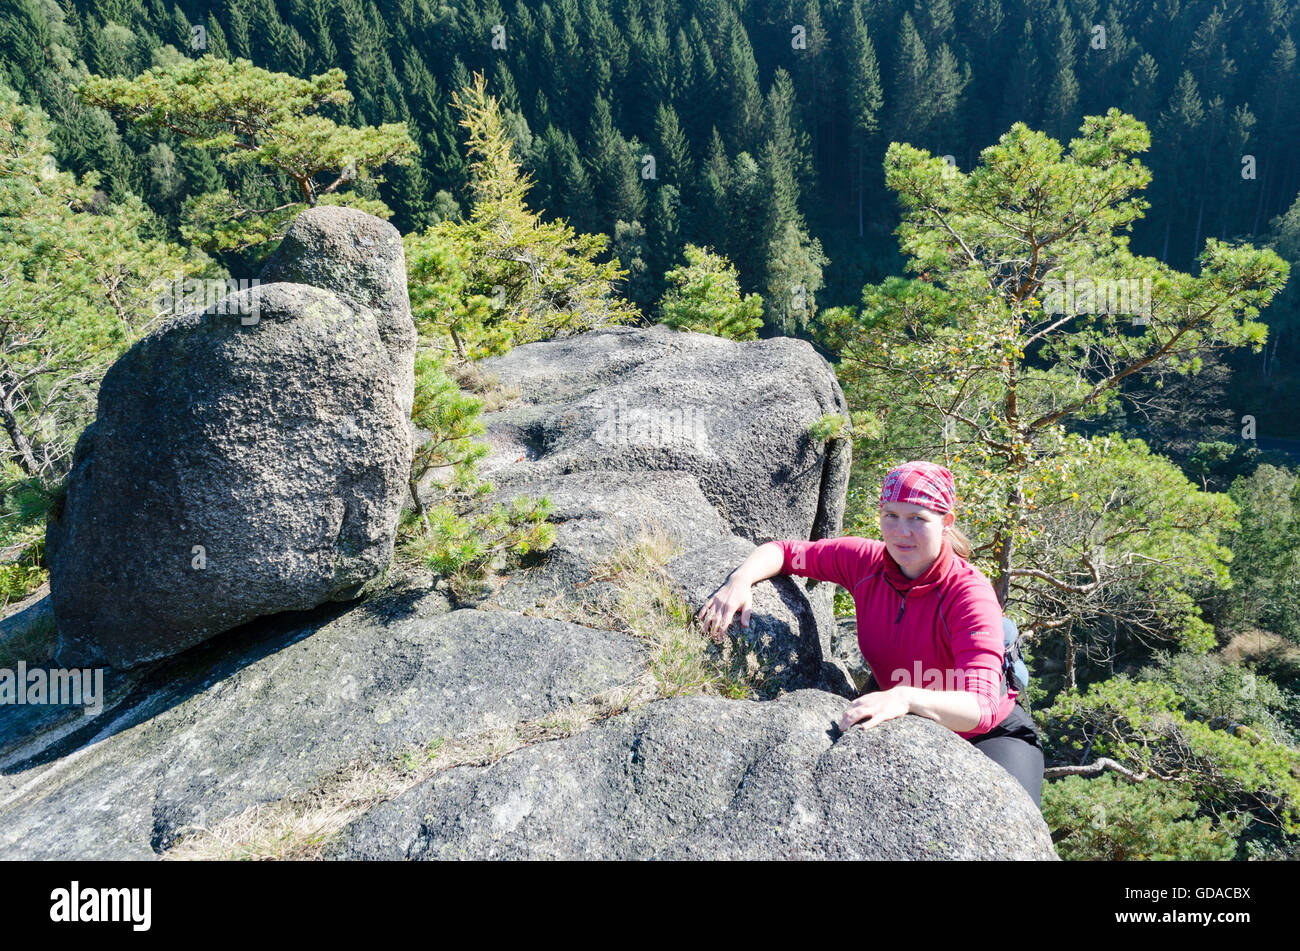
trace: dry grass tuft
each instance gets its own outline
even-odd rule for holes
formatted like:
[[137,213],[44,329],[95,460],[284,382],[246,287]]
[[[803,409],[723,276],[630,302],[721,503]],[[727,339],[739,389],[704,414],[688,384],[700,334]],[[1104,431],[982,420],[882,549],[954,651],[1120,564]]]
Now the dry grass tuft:
[[608,559],[592,568],[592,582],[608,582],[615,590],[602,592],[592,603],[579,603],[560,595],[542,602],[527,613],[625,633],[644,641],[650,649],[649,666],[661,698],[703,693],[738,699],[754,698],[764,679],[755,654],[738,649],[730,638],[714,645],[693,622],[694,612],[664,568],[670,560],[682,553],[681,546],[656,522],[643,522],[635,536],[621,540]]
[[450,360],[448,367],[448,375],[462,388],[478,396],[483,402],[482,411],[486,413],[494,412],[523,395],[521,388],[516,384],[502,385],[497,374],[484,370],[475,362],[460,364]]
[[20,660],[31,666],[40,666],[48,664],[53,659],[57,640],[55,621],[51,614],[33,623],[15,630],[9,635],[0,639],[0,668],[14,668]]

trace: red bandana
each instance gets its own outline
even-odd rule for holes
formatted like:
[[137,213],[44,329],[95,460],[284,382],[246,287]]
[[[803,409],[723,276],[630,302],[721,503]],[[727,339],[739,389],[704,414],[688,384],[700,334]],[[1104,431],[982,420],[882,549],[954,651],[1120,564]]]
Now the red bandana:
[[911,461],[891,469],[883,481],[880,502],[882,507],[887,502],[899,502],[919,505],[943,515],[954,509],[956,499],[953,474],[947,468],[923,461]]

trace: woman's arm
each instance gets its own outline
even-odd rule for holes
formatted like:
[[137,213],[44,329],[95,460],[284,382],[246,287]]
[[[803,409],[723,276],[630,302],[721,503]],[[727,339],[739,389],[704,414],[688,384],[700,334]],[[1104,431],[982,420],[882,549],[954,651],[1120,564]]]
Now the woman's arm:
[[935,720],[954,732],[965,732],[975,729],[981,719],[981,710],[976,694],[963,690],[942,691],[910,686],[903,688],[909,701],[909,712]]
[[866,730],[886,720],[912,713],[932,719],[954,732],[963,732],[975,729],[981,718],[978,700],[974,694],[964,691],[939,691],[900,684],[888,689],[867,693],[850,703],[840,721],[840,731],[846,731],[857,722]]
[[768,542],[758,547],[739,565],[696,615],[706,634],[716,641],[730,625],[738,612],[743,626],[748,627],[752,608],[752,585],[779,574],[784,564],[784,551],[776,542]]
[[752,585],[775,576],[780,573],[784,563],[784,553],[778,542],[769,542],[757,547],[728,577],[727,582],[739,585]]
[[760,545],[737,567],[696,616],[710,636],[716,640],[729,627],[734,616],[739,610],[742,624],[748,627],[751,599],[750,590],[754,584],[783,573],[837,584],[851,591],[855,582],[883,550],[883,543],[858,537],[845,536],[814,541],[778,540]]

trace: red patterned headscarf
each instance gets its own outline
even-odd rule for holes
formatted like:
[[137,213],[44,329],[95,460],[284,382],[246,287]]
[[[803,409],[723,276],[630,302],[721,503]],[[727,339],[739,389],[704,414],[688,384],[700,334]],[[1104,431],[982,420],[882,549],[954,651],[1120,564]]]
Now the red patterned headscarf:
[[947,468],[923,461],[911,461],[891,469],[883,481],[880,503],[882,507],[887,502],[900,502],[918,505],[942,514],[953,510],[956,500],[955,486],[953,474]]

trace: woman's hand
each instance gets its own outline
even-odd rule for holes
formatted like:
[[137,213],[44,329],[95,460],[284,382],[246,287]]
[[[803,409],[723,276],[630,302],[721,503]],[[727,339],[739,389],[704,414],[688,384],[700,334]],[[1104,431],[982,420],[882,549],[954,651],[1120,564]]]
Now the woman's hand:
[[857,723],[862,729],[869,729],[886,720],[909,714],[911,707],[910,688],[903,685],[899,685],[890,689],[868,693],[851,702],[839,722],[840,732],[846,732]]
[[727,581],[700,610],[695,617],[705,632],[715,643],[720,641],[724,632],[729,628],[735,615],[739,612],[741,624],[745,627],[749,626],[752,608],[752,585],[743,582]]

